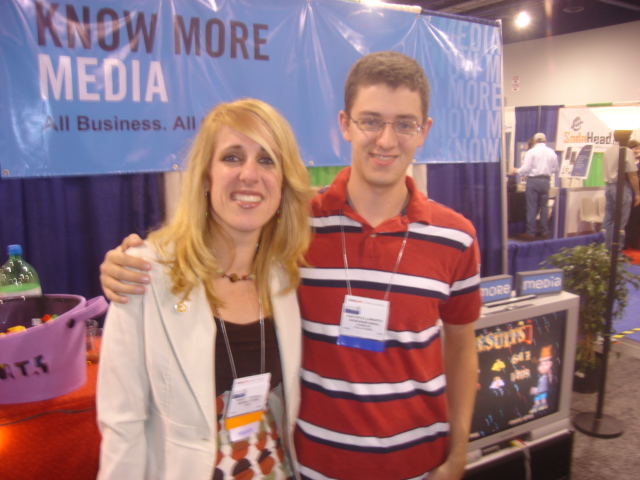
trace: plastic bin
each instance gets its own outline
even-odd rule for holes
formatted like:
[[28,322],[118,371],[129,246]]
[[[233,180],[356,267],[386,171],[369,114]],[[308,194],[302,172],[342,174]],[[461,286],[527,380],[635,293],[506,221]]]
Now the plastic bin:
[[[105,312],[108,306],[104,297],[100,296],[87,301],[82,296],[70,295],[45,295],[34,298],[14,298],[7,300],[0,300],[0,331],[4,331],[13,326],[20,325],[26,326],[26,330],[0,336],[0,404],[22,403],[50,399],[70,392],[82,386],[86,380],[86,320],[97,317]],[[39,325],[32,326],[32,318],[40,318],[47,314],[55,314],[59,317]]]

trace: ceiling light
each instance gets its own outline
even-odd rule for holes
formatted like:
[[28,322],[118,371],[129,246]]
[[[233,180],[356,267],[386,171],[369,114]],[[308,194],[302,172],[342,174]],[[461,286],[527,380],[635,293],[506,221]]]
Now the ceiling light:
[[519,13],[515,21],[516,26],[520,28],[524,28],[528,26],[531,22],[531,18],[527,12],[524,11]]

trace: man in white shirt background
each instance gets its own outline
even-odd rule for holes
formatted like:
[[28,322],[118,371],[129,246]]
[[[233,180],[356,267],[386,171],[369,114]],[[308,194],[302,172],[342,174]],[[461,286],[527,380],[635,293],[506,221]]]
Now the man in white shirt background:
[[[520,168],[513,168],[512,174],[527,175],[525,192],[526,204],[526,232],[517,236],[527,241],[536,239],[536,234],[541,239],[549,238],[548,225],[548,204],[551,176],[559,171],[557,156],[554,150],[546,146],[546,137],[544,133],[536,133],[533,138],[534,147],[526,152],[523,164]],[[539,222],[535,218],[540,211]]]

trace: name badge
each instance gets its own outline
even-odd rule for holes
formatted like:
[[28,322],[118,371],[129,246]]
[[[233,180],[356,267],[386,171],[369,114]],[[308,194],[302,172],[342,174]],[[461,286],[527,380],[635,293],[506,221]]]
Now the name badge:
[[343,304],[339,330],[338,345],[346,346],[380,352],[384,352],[389,313],[389,301],[379,300],[350,295],[346,295]]
[[259,431],[259,424],[265,408],[270,387],[270,373],[256,375],[235,379],[232,386],[226,411],[224,420],[225,428],[228,431],[230,440],[234,442],[242,440]]

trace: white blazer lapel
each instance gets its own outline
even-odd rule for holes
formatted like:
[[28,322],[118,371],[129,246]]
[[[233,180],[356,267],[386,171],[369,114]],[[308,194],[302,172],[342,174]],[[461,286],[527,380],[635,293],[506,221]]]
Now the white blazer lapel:
[[301,345],[302,339],[301,318],[295,289],[285,294],[281,294],[284,272],[278,268],[272,268],[270,282],[272,305],[281,358],[283,381],[287,399],[287,413],[292,429],[299,409],[299,390],[301,359]]
[[215,322],[203,289],[200,287],[191,294],[189,300],[182,302],[180,298],[170,293],[170,286],[166,282],[166,277],[161,275],[162,279],[153,282],[155,300],[158,305],[162,323],[180,369],[200,407],[208,425],[212,428],[215,424],[214,375],[214,360]]

